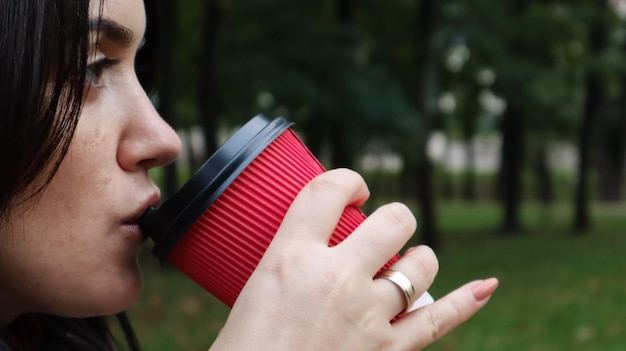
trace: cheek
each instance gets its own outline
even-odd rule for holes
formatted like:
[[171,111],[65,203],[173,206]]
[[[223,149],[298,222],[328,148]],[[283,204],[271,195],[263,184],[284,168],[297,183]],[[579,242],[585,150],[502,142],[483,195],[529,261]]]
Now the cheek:
[[[116,231],[118,224],[111,214],[118,204],[120,176],[115,159],[116,143],[114,125],[108,127],[80,123],[69,151],[55,176],[30,210],[10,222],[16,223],[12,235],[12,260],[8,264],[13,270],[12,277],[5,277],[16,282],[14,287],[18,295],[27,296],[28,304],[36,306],[43,312],[74,316],[85,316],[99,314],[110,314],[124,309],[136,299],[141,289],[141,277],[136,262],[139,244],[128,245]],[[90,122],[88,115],[82,122]]]
[[111,196],[109,192],[113,184],[111,173],[103,163],[99,161],[98,153],[89,151],[97,150],[85,144],[79,153],[75,151],[79,148],[75,148],[67,156],[52,182],[48,186],[45,196],[41,198],[39,206],[48,210],[42,214],[42,218],[46,218],[51,221],[50,225],[55,227],[62,226],[73,231],[81,229],[74,227],[93,223],[104,206],[109,202],[108,197]]
[[111,185],[115,170],[116,162],[117,141],[112,126],[85,125],[89,120],[88,116],[84,116],[79,124],[78,128],[69,150],[57,174],[54,185],[60,193],[69,189],[78,189],[70,193],[78,198],[76,202],[81,203],[81,198],[88,200],[90,196],[106,194]]
[[[44,222],[43,227],[61,229],[58,237],[68,251],[73,250],[77,251],[77,257],[82,257],[79,250],[112,250],[107,245],[117,244],[108,232],[114,229],[113,209],[118,205],[120,176],[115,160],[116,140],[109,128],[80,124],[69,151],[55,176],[38,205],[41,213],[35,221]],[[100,256],[91,251],[92,259],[97,260]],[[87,117],[82,122],[90,121]]]
[[30,212],[33,217],[18,218],[14,223],[29,223],[22,227],[16,225],[9,234],[12,240],[2,242],[4,253],[0,258],[0,276],[3,282],[3,290],[10,291],[13,296],[7,296],[0,292],[0,300],[5,298],[22,304],[30,312],[51,313],[69,317],[82,317],[112,314],[128,308],[137,298],[142,288],[142,279],[135,261],[136,255],[121,253],[117,244],[106,237],[106,233],[96,230],[79,230],[80,226],[70,218],[64,217],[68,225],[53,225],[42,206],[38,206],[36,211]]

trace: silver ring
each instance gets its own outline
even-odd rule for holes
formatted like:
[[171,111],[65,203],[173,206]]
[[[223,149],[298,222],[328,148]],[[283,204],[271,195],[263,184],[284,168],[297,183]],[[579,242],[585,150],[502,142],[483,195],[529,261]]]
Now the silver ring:
[[392,269],[386,269],[375,276],[374,279],[382,278],[387,280],[391,282],[399,288],[403,294],[405,298],[406,302],[406,307],[402,313],[406,313],[415,301],[416,297],[415,289],[411,282],[405,275],[400,272],[396,271]]

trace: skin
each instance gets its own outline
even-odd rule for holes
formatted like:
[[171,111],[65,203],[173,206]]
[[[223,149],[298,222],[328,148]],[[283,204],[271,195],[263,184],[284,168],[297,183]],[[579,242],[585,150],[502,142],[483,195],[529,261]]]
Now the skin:
[[[420,350],[465,321],[485,305],[499,284],[495,278],[470,282],[431,304],[395,318],[406,307],[404,298],[397,287],[386,280],[372,278],[391,256],[400,250],[415,231],[416,222],[408,207],[399,203],[386,204],[372,214],[344,242],[329,248],[327,243],[343,209],[348,204],[361,205],[369,195],[365,182],[357,173],[340,168],[320,175],[307,185],[296,198],[266,253],[239,296],[224,327],[210,350]],[[413,284],[418,296],[430,287],[438,270],[438,261],[432,250],[424,245],[407,249],[403,257],[391,267],[407,276]]]
[[[127,308],[137,299],[142,286],[137,257],[143,242],[136,220],[147,207],[158,202],[160,193],[147,174],[150,168],[171,162],[180,152],[181,144],[175,133],[158,115],[136,79],[133,62],[145,30],[144,2],[137,0],[116,1],[107,0],[104,7],[102,31],[94,48],[92,62],[115,60],[113,65],[92,65],[85,105],[71,147],[58,172],[44,192],[26,207],[13,210],[0,235],[0,328],[7,325],[21,314],[29,312],[56,314],[69,317],[82,317],[113,314]],[[363,179],[351,170],[339,169],[322,174],[309,183],[297,197],[262,261],[244,288],[211,350],[419,350],[467,319],[486,304],[499,283],[493,279],[469,283],[430,305],[394,319],[406,306],[398,287],[383,279],[372,279],[378,269],[401,249],[415,231],[417,221],[406,206],[396,203],[384,206],[371,215],[348,239],[331,249],[326,244],[345,206],[364,204],[369,194]],[[421,246],[408,250],[393,268],[405,274],[413,283],[418,295],[429,288],[438,270],[437,258],[429,248]]]
[[[144,208],[159,201],[159,190],[147,175],[150,168],[171,162],[180,152],[180,142],[176,134],[159,116],[137,80],[134,67],[134,58],[144,34],[145,18],[142,1],[106,1],[103,10],[103,29],[89,59],[92,64],[85,103],[71,147],[58,172],[44,193],[26,208],[12,212],[7,232],[0,233],[0,312],[0,326],[6,324],[23,312],[41,312],[76,317],[111,314],[125,309],[136,300],[143,285],[136,258],[144,240],[135,221]],[[97,63],[104,59],[118,60],[115,65],[101,70]],[[125,27],[127,37],[122,36],[110,23]]]

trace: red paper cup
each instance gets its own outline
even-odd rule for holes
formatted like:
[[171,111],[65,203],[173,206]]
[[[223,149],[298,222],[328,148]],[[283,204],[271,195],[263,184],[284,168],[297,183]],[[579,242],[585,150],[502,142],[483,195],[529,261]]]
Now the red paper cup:
[[[271,120],[259,115],[250,120],[227,141],[174,196],[169,199],[158,209],[151,209],[140,219],[140,224],[145,233],[155,241],[153,252],[162,262],[168,262],[231,308],[240,292],[257,265],[280,225],[288,208],[303,186],[326,170],[301,141],[291,128],[292,123],[282,118]],[[357,207],[349,206],[345,210],[328,244],[333,246],[345,239],[366,217]],[[386,268],[398,259],[397,255],[382,268]]]

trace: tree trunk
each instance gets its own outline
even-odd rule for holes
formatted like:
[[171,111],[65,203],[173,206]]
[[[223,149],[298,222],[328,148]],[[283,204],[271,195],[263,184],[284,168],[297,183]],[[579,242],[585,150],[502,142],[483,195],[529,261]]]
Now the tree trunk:
[[[621,113],[622,109],[619,109],[618,115],[604,122],[602,126],[602,131],[599,138],[602,141],[599,145],[601,151],[598,154],[598,197],[599,201],[614,203],[621,202],[624,183],[624,169],[626,158],[626,118]],[[620,100],[620,106],[624,104],[622,99],[626,99],[626,94],[622,93],[619,98]]]
[[217,77],[219,50],[219,43],[220,31],[222,20],[222,11],[220,5],[219,0],[210,0],[205,5],[204,26],[202,34],[203,39],[201,47],[199,67],[198,92],[198,99],[199,117],[204,139],[204,150],[205,154],[200,156],[205,158],[214,153],[218,147],[216,138],[217,130],[216,122],[218,114],[218,88]]
[[419,117],[424,118],[424,129],[419,137],[418,148],[415,152],[417,159],[416,189],[421,215],[419,219],[422,242],[434,248],[440,247],[440,239],[438,233],[436,221],[436,211],[432,165],[426,151],[427,141],[433,121],[434,110],[429,104],[433,80],[432,75],[434,71],[433,65],[434,57],[432,42],[436,24],[436,0],[420,0],[416,8],[416,15],[415,42],[417,55],[416,62],[417,81],[415,98]]
[[155,84],[157,81],[157,67],[159,55],[159,31],[160,33],[159,20],[160,11],[158,2],[146,2],[145,9],[147,20],[145,34],[144,33],[145,40],[143,48],[137,52],[135,60],[135,65],[138,78],[142,86],[149,96],[155,93]]
[[418,196],[418,192],[415,187],[417,182],[415,180],[417,176],[417,168],[416,162],[418,158],[414,155],[415,146],[406,144],[404,148],[400,150],[402,159],[405,160],[401,171],[400,180],[397,186],[397,190],[400,195],[400,199],[405,202],[413,202]]
[[463,180],[462,191],[463,200],[468,202],[472,202],[476,200],[475,183],[475,170],[474,166],[475,160],[475,152],[474,147],[472,141],[472,136],[468,134],[464,143],[465,147],[466,160]]
[[337,17],[340,23],[345,24],[349,24],[352,22],[354,10],[354,0],[336,0],[336,9]]
[[[517,97],[521,92],[515,90],[518,84],[509,84],[509,100],[507,111],[502,119],[501,126],[502,144],[500,156],[500,170],[498,176],[498,195],[502,203],[503,211],[502,222],[498,233],[505,236],[522,232],[522,225],[519,216],[519,210],[521,201],[523,161],[524,157],[524,109],[521,100]],[[515,0],[512,4],[511,15],[517,17],[526,12],[529,2],[525,0]],[[523,39],[517,38],[511,42],[512,51],[519,55],[523,55],[527,52]],[[516,77],[514,81],[519,81],[520,77]]]
[[602,120],[602,126],[600,126],[599,140],[598,165],[598,200],[605,202],[618,202],[622,200],[624,183],[624,168],[626,160],[626,117],[623,110],[626,106],[626,76],[622,80],[622,91],[613,102],[611,100],[611,115]]
[[[159,14],[158,18],[159,36],[159,44],[158,71],[160,75],[158,82],[159,99],[158,108],[161,115],[173,128],[177,128],[177,121],[175,107],[177,98],[176,93],[177,78],[176,67],[176,62],[175,53],[178,51],[175,44],[178,31],[177,24],[177,12],[174,0],[164,0],[159,2]],[[171,196],[177,191],[179,186],[176,168],[176,162],[164,167],[164,179],[163,190],[164,198]]]
[[575,208],[573,228],[576,233],[581,233],[586,232],[590,228],[589,197],[588,193],[589,183],[588,171],[591,161],[591,149],[593,130],[595,126],[595,119],[599,111],[600,103],[600,97],[602,85],[597,74],[590,72],[586,79],[586,87],[587,95],[585,101],[583,120],[579,130],[578,155],[579,160],[577,173],[577,180],[575,190]]
[[[439,181],[441,194],[441,198],[450,201],[454,200],[455,196],[455,186],[453,177],[451,172],[444,168],[442,170],[441,174],[437,177]],[[450,138],[446,138],[443,155],[443,164],[446,165],[451,158],[452,148]]]
[[537,151],[533,161],[533,167],[535,175],[536,185],[536,191],[537,197],[542,204],[546,206],[552,204],[554,196],[550,170],[547,157],[547,151],[545,145],[541,145]]
[[522,181],[521,177],[523,161],[524,139],[524,133],[523,116],[522,111],[519,106],[511,104],[507,112],[503,118],[501,130],[502,136],[501,165],[499,177],[499,192],[503,207],[503,221],[500,228],[500,234],[507,235],[519,233],[522,229],[519,213],[521,198]]
[[[583,233],[589,230],[591,226],[591,222],[589,210],[589,179],[588,174],[591,163],[591,151],[593,143],[592,139],[599,119],[605,111],[604,106],[606,102],[606,93],[602,79],[597,69],[590,65],[587,70],[585,81],[586,93],[583,119],[580,127],[579,136],[579,160],[577,181],[575,191],[574,218],[573,227],[574,232],[578,234]],[[590,57],[596,58],[607,48],[608,42],[608,32],[603,16],[597,16],[591,24],[589,40],[590,50]],[[596,8],[600,14],[607,5],[604,3],[596,2]]]
[[[329,137],[332,147],[330,151],[330,160],[332,168],[352,168],[353,164],[354,154],[350,140],[347,136],[349,132],[345,124],[345,120],[339,116],[335,116],[329,132]],[[354,8],[354,0],[336,0],[335,5],[335,14],[340,30],[353,26]],[[345,45],[353,45],[353,42],[346,42]],[[341,100],[340,96],[337,100]]]
[[[422,243],[429,246],[434,249],[440,247],[441,242],[438,233],[436,221],[436,208],[434,192],[433,190],[432,163],[425,153],[419,156],[422,161],[418,164],[416,178],[417,193],[419,202],[419,207],[421,216],[418,220],[418,226],[420,230]],[[419,148],[418,152],[424,152],[425,146]]]
[[349,132],[345,131],[344,124],[340,121],[336,121],[329,134],[333,146],[330,155],[330,160],[332,168],[353,168],[353,158],[354,154],[352,151],[352,145],[349,144],[349,138],[346,137]]

